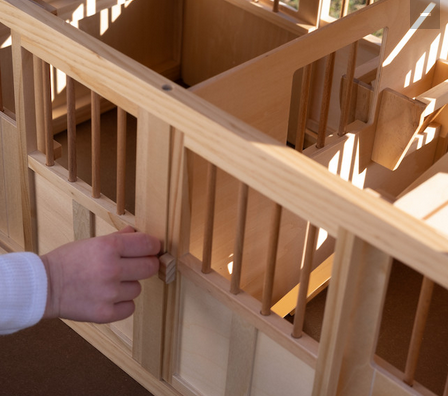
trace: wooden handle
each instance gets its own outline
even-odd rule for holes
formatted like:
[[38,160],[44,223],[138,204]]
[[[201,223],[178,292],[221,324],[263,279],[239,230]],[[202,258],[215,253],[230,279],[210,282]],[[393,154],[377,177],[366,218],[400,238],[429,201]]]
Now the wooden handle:
[[176,272],[176,263],[175,258],[168,253],[164,253],[159,259],[160,264],[159,269],[158,277],[167,284],[171,283],[175,280]]

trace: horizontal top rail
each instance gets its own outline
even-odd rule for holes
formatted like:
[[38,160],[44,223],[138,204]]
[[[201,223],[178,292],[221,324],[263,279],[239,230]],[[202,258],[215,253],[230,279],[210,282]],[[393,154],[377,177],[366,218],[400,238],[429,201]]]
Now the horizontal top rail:
[[[448,240],[446,236],[413,217],[387,203],[360,190],[330,173],[321,165],[268,137],[159,75],[37,7],[26,0],[0,0],[0,21],[21,35],[21,45],[130,113],[138,116],[139,106],[185,133],[185,146],[289,210],[336,235],[339,227],[346,229],[448,288]],[[332,50],[320,41],[325,35],[343,31],[342,25],[350,16],[309,35],[309,42],[301,38],[283,49],[290,51],[299,51],[312,48],[316,60]],[[384,4],[400,4],[404,1],[384,0],[364,10],[363,18],[369,18],[369,9],[376,18],[374,24],[365,19],[366,30],[382,25],[378,15]],[[350,35],[344,35],[346,42]]]

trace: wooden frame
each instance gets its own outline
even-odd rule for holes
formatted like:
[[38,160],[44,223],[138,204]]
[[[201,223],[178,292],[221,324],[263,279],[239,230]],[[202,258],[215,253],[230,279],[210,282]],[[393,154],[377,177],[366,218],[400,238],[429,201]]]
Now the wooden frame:
[[[411,390],[387,363],[379,364],[374,355],[392,257],[448,289],[445,180],[446,148],[445,92],[443,63],[436,72],[427,64],[427,76],[403,87],[403,71],[414,61],[415,48],[424,49],[432,38],[417,31],[397,56],[395,50],[409,30],[401,15],[410,10],[410,0],[383,0],[321,28],[318,18],[305,17],[315,28],[298,27],[286,18],[242,0],[216,0],[155,2],[168,20],[185,21],[182,35],[178,25],[172,24],[166,48],[156,50],[155,60],[168,53],[162,75],[60,19],[71,15],[83,2],[48,1],[59,17],[26,0],[0,0],[0,21],[12,34],[14,117],[0,111],[0,181],[0,244],[9,251],[25,249],[42,253],[70,240],[106,233],[130,224],[163,240],[163,274],[144,282],[134,317],[120,323],[103,326],[67,323],[155,394],[170,395],[220,394],[224,395],[269,393],[322,395],[433,394],[417,382]],[[136,184],[135,214],[123,210],[124,140],[120,139],[117,203],[105,196],[100,187],[101,172],[94,172],[91,185],[77,175],[74,161],[67,169],[54,160],[52,128],[67,118],[73,141],[79,119],[87,119],[92,105],[93,136],[98,136],[101,102],[119,109],[120,136],[124,135],[126,114],[137,119]],[[264,42],[249,55],[249,43],[222,58],[239,65],[226,69],[219,63],[195,70],[205,56],[195,51],[195,19],[225,9],[235,26],[239,16],[267,32],[275,32],[274,42]],[[394,157],[377,148],[392,143],[383,126],[396,115],[382,100],[389,89],[413,108],[432,98],[440,103],[432,111],[422,108],[415,127],[405,119],[404,147]],[[302,331],[305,299],[329,283],[331,300],[326,306],[320,343]],[[84,103],[71,89],[67,100],[45,101],[49,87],[40,71],[47,64],[93,98]],[[213,36],[200,39],[207,52],[229,47],[252,30],[245,26],[240,37],[222,37],[222,47],[214,49],[212,43],[222,27],[212,19],[199,27]],[[293,325],[273,312],[272,306],[292,289],[299,289]],[[426,313],[421,308],[411,349],[418,351],[418,335]],[[133,2],[97,1],[94,14],[117,4],[128,5]],[[382,45],[369,43],[365,36],[384,28]],[[94,138],[93,169],[97,171],[102,140]],[[167,78],[177,79],[182,74],[193,86],[187,90]],[[233,274],[228,274],[229,251],[233,252]],[[324,231],[329,235],[323,247],[317,242]],[[313,291],[308,288],[310,277],[319,279]],[[406,383],[414,382],[412,367],[407,372]],[[318,10],[323,4],[316,0],[309,9]],[[415,200],[425,200],[423,213]],[[55,107],[63,107],[63,116],[56,115]],[[332,265],[331,278],[322,271]],[[419,355],[410,353],[411,367]],[[448,10],[442,10],[442,20],[447,19]],[[207,182],[204,177],[206,169],[211,171]],[[204,349],[197,345],[209,339]],[[86,10],[78,22],[90,15]],[[357,117],[363,107],[363,121]]]

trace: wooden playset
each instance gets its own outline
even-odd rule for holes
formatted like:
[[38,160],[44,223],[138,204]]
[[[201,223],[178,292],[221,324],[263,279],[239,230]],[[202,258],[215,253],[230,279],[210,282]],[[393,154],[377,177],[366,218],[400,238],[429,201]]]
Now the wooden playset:
[[[434,288],[448,289],[448,159],[447,154],[448,112],[448,6],[435,0],[381,0],[361,4],[355,11],[347,1],[313,0],[289,1],[253,0],[0,0],[0,246],[6,251],[30,250],[41,254],[71,240],[109,233],[128,225],[159,237],[163,244],[160,276],[144,282],[134,315],[125,321],[107,325],[66,322],[77,332],[156,395],[288,396],[293,395],[448,395],[447,370],[438,386],[427,385],[419,376],[419,360]],[[397,263],[421,275],[420,295],[408,328],[409,339],[402,368],[378,352],[378,342],[391,269]],[[312,304],[320,298],[326,309],[318,320]],[[447,340],[429,335],[441,349]]]

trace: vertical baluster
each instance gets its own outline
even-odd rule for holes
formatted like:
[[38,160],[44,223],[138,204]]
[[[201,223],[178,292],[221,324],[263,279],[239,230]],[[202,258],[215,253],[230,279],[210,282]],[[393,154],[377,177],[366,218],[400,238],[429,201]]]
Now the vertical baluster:
[[44,115],[45,114],[43,100],[44,102],[43,85],[43,73],[42,69],[43,65],[43,61],[35,55],[33,55],[33,68],[34,86],[35,104],[36,126],[37,148],[41,153],[46,153],[46,139]]
[[206,197],[205,216],[204,239],[203,248],[202,271],[204,273],[209,273],[211,270],[211,262],[212,250],[213,234],[214,218],[215,204],[216,184],[217,170],[216,166],[209,162],[207,172]]
[[51,88],[50,70],[50,66],[47,62],[43,62],[42,67],[43,94],[44,125],[45,131],[46,162],[46,166],[54,166],[54,152],[53,141],[52,118]]
[[311,78],[312,65],[310,64],[303,67],[302,84],[300,99],[300,104],[298,118],[298,124],[296,136],[295,147],[297,151],[302,152],[304,144],[304,140],[306,131],[306,127],[308,110],[308,105],[310,88]]
[[317,148],[321,148],[325,146],[326,133],[328,117],[329,110],[331,97],[333,76],[335,59],[335,53],[332,53],[327,56],[326,62],[326,66],[325,70],[323,91],[319,124],[318,131],[318,136],[316,146]]
[[77,179],[77,163],[76,140],[76,104],[75,93],[74,80],[67,75],[66,78],[66,86],[67,108],[67,118],[68,160],[69,181],[74,183]]
[[351,44],[350,50],[347,68],[346,79],[346,85],[343,94],[342,104],[341,109],[341,115],[339,127],[338,135],[341,136],[345,134],[345,129],[347,125],[351,106],[351,102],[353,86],[353,82],[356,65],[357,50],[358,46],[358,41]]
[[348,13],[349,4],[349,0],[342,0],[341,5],[340,14],[340,18],[345,17]]
[[271,314],[271,310],[274,281],[276,260],[279,236],[281,217],[282,208],[279,204],[275,203],[274,211],[270,228],[270,236],[268,244],[267,265],[264,281],[261,314],[266,316]]
[[297,304],[295,311],[292,335],[294,338],[298,338],[302,337],[306,304],[307,302],[307,295],[310,276],[312,268],[312,264],[316,245],[317,227],[308,222],[305,238],[304,250],[302,256],[302,260],[300,276],[300,284]]
[[92,133],[92,196],[95,198],[99,198],[101,189],[100,180],[100,116],[100,99],[99,95],[92,91],[91,94],[91,109],[92,115],[91,119]]
[[238,294],[240,290],[240,284],[242,264],[243,249],[245,230],[247,210],[248,196],[248,186],[241,182],[239,189],[238,203],[237,216],[237,225],[235,241],[233,261],[233,266],[231,280],[231,285],[230,292],[234,294]]
[[273,12],[277,12],[275,13],[279,12],[279,0],[273,0]]
[[125,187],[126,165],[126,113],[122,108],[117,108],[117,195],[117,214],[121,215],[125,213]]
[[424,332],[427,320],[434,287],[434,282],[424,276],[422,283],[413,329],[405,369],[404,378],[404,382],[412,386],[414,379],[416,369]]

